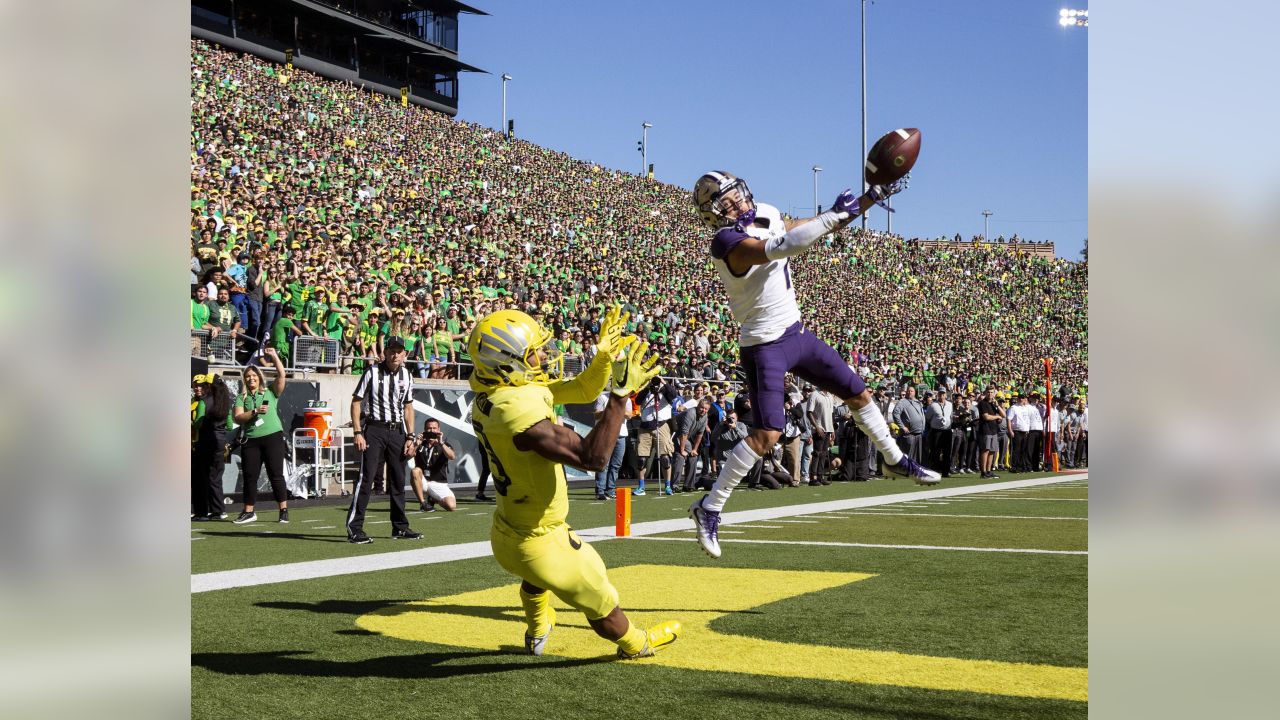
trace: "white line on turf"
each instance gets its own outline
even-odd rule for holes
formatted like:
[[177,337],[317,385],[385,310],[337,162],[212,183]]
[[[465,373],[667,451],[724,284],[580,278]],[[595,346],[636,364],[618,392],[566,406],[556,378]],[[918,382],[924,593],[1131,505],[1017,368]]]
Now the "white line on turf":
[[740,525],[735,526],[744,529],[781,529],[785,527],[780,525],[759,525],[755,524],[749,525]]
[[[738,543],[813,546],[848,547],[888,549],[959,551],[1035,554],[1080,555],[1088,555],[1088,551],[1036,549],[1032,548],[997,548],[946,546],[880,544],[818,541],[762,540],[758,539],[728,539],[721,542]],[[697,542],[696,538],[639,536],[628,539],[658,541]]]
[[818,521],[812,520],[788,519],[778,519],[777,522],[790,523],[813,524],[819,524]]
[[[310,529],[314,529],[317,530],[326,529],[333,529],[337,526],[316,526]],[[373,523],[366,523],[369,524],[375,524]]]
[[310,523],[321,522],[321,520],[319,519],[304,519],[306,520],[301,520],[301,522],[306,523]]
[[201,540],[205,539],[205,537],[191,537],[190,540],[194,541]]
[[996,515],[955,514],[949,513],[900,513],[878,512],[857,512],[853,515],[886,515],[920,517],[946,517],[992,519],[1050,520],[1087,521],[1089,518],[1079,517],[1012,516]]
[[1078,498],[1050,498],[1028,497],[1014,497],[1003,496],[999,497],[984,498],[984,499],[997,500],[1024,501],[1063,501],[1088,502],[1088,499]]
[[[191,576],[192,593],[352,574],[448,562],[490,556],[491,549],[488,541],[475,542],[400,551],[378,552],[356,556],[196,574]],[[913,498],[921,499],[981,494],[987,492],[1060,483],[1063,478],[1045,477],[968,486],[951,487],[765,508],[724,513],[721,518],[722,526],[813,514],[889,505]],[[686,529],[690,521],[685,516],[671,519],[637,523],[632,526],[632,537],[665,533]],[[578,535],[596,542],[615,539],[613,524],[577,531]]]

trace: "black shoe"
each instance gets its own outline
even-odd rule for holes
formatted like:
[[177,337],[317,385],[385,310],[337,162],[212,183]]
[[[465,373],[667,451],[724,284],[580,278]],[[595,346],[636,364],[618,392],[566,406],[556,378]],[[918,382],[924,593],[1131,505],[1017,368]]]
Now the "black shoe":
[[422,503],[420,506],[420,512],[427,513],[436,511],[434,504]]
[[988,474],[988,479],[999,479],[1000,475],[999,477],[994,471],[989,473]]
[[226,520],[228,516],[226,512],[222,512],[220,513],[212,513],[208,515],[206,519],[212,521]]
[[288,508],[279,510],[279,515],[278,522],[282,524],[289,524],[289,519]]
[[348,537],[348,542],[354,544],[371,544],[373,540],[362,532]]
[[475,497],[476,502],[490,503],[495,502],[493,499],[483,494],[478,493]]
[[419,540],[423,538],[423,534],[411,530],[395,530],[392,534],[392,539],[399,540]]
[[616,493],[611,492],[607,492],[605,496],[606,499],[616,499]]
[[244,524],[256,521],[257,517],[255,512],[244,512],[243,510],[233,522],[236,524]]
[[597,493],[594,499],[597,501],[601,501],[606,500],[606,496],[603,494]]

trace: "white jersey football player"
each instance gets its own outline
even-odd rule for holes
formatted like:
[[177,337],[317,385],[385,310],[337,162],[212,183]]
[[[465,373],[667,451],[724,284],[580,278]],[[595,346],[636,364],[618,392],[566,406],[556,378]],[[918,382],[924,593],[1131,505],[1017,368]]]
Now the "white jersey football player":
[[774,206],[755,203],[746,182],[724,171],[714,171],[701,176],[694,188],[694,202],[704,223],[715,232],[709,251],[729,296],[731,311],[741,326],[740,352],[755,420],[749,433],[729,454],[710,493],[690,507],[701,547],[712,557],[719,557],[718,528],[720,513],[735,486],[781,437],[785,422],[784,399],[786,373],[790,372],[838,397],[850,407],[856,426],[873,440],[891,473],[928,485],[939,483],[940,476],[905,456],[892,439],[886,423],[865,384],[837,352],[802,326],[789,262],[791,257],[808,250],[818,238],[844,227],[872,206],[905,188],[905,179],[888,186],[874,186],[860,198],[845,189],[829,211],[810,219],[786,221]]

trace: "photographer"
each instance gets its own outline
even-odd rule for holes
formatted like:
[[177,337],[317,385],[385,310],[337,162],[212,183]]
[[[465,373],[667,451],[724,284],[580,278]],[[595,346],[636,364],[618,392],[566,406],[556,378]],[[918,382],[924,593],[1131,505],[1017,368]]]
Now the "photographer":
[[423,432],[416,438],[411,483],[422,512],[434,512],[437,503],[449,512],[456,510],[456,499],[447,482],[447,465],[456,458],[456,451],[443,437],[438,419],[428,418],[425,423]]

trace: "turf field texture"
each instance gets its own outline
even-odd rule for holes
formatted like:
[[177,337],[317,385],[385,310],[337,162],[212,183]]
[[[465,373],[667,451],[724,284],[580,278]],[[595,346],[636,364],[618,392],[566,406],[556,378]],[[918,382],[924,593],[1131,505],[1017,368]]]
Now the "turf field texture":
[[[653,659],[614,661],[612,644],[592,635],[581,616],[563,606],[544,658],[520,655],[523,626],[513,579],[487,557],[195,592],[192,597],[192,717],[335,718],[356,716],[422,718],[562,717],[567,718],[735,718],[775,715],[822,718],[1054,718],[1087,716],[1087,479],[1076,474],[1049,485],[984,492],[985,487],[1032,476],[1005,476],[999,481],[953,478],[939,488],[970,487],[970,494],[922,499],[930,492],[901,480],[735,493],[725,513],[778,508],[777,516],[722,525],[723,558],[707,559],[684,524],[629,539],[594,541],[633,621],[643,625],[674,618],[686,625],[680,640]],[[192,523],[192,570],[198,574],[249,568],[268,578],[299,561],[368,557],[370,563],[417,551],[446,554],[452,546],[486,542],[491,505],[462,504],[456,513],[409,514],[424,542],[392,542],[389,524],[365,525],[374,545],[347,545],[341,507],[298,508],[283,527],[260,505],[256,524]],[[683,517],[694,495],[635,497],[633,522],[640,529]],[[573,491],[569,521],[578,529],[613,525],[613,503],[595,503],[589,491]],[[915,495],[881,504],[811,511],[802,506],[902,494]]]

